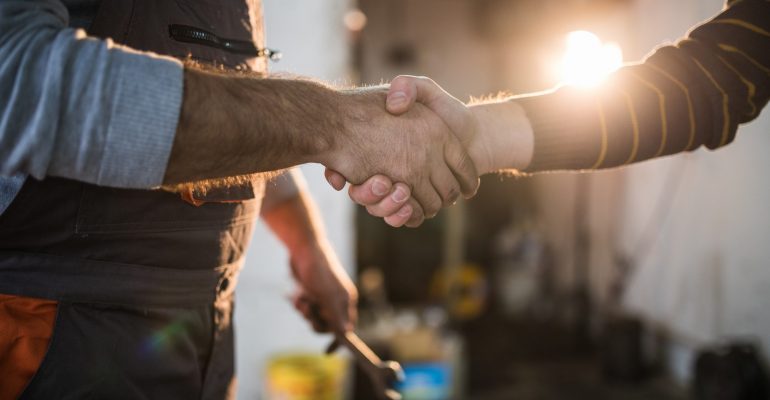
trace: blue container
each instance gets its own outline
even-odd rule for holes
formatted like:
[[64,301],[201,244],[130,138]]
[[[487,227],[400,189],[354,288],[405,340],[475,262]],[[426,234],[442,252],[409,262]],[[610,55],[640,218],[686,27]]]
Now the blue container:
[[404,400],[445,400],[450,398],[452,386],[452,374],[451,365],[444,363],[412,363],[403,365],[405,375],[405,379],[397,385],[397,389],[402,395]]

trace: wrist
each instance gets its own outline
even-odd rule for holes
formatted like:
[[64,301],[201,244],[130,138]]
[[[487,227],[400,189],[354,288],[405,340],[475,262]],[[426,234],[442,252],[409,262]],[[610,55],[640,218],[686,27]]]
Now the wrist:
[[352,183],[358,183],[365,176],[357,176],[364,172],[358,170],[361,166],[361,158],[365,153],[367,133],[373,129],[378,128],[382,122],[383,108],[386,93],[379,88],[369,88],[342,89],[335,92],[335,96],[340,129],[336,134],[334,145],[319,153],[316,161],[327,167],[340,172]]
[[[333,88],[314,81],[296,81],[298,85],[304,86],[304,90],[298,94],[297,103],[318,106],[318,111],[301,105],[296,118],[302,125],[299,130],[298,135],[309,137],[312,145],[300,148],[296,165],[308,163],[317,163],[325,165],[339,156],[346,140],[345,133],[347,129],[345,115],[348,101],[344,91]],[[291,152],[296,150],[294,144],[290,143],[284,151]]]
[[310,240],[305,243],[289,248],[291,263],[294,270],[294,273],[298,280],[303,281],[305,277],[309,276],[310,269],[314,268],[318,264],[318,260],[324,258],[329,246],[328,244],[319,240]]
[[534,145],[533,133],[529,121],[523,108],[512,100],[506,100],[497,102],[474,104],[469,107],[477,122],[477,133],[469,150],[470,154],[480,173],[488,173],[503,170],[524,170],[531,162]]
[[350,115],[354,106],[349,90],[335,90],[331,96],[335,111],[334,115],[337,120],[337,124],[341,129],[334,133],[335,136],[331,146],[320,149],[317,153],[313,154],[310,161],[318,163],[328,167],[334,168],[345,155],[345,150],[348,146],[347,142],[351,134],[351,119]]

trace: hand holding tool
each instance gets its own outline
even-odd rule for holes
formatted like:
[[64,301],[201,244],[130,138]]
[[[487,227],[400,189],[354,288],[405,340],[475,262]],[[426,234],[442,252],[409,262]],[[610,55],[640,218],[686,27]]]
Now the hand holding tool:
[[[356,333],[349,331],[342,333],[336,330],[334,340],[327,349],[326,353],[332,353],[340,345],[347,347],[354,355],[358,363],[369,376],[379,397],[384,400],[399,400],[403,397],[392,387],[396,382],[404,380],[404,373],[400,364],[394,361],[382,361],[360,338]],[[317,303],[300,294],[294,304],[307,304],[307,312],[302,312],[312,321],[314,326],[322,330],[328,329],[328,325],[321,314],[320,309]]]
[[404,373],[399,363],[394,361],[382,361],[352,330],[345,333],[336,335],[336,341],[342,344],[352,352],[360,366],[369,374],[376,391],[382,400],[400,400],[402,397],[393,387],[396,381],[402,381],[404,378]]

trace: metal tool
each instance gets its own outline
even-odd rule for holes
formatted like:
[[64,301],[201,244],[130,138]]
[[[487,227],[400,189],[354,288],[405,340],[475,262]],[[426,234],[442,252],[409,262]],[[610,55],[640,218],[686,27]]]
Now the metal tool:
[[399,400],[403,397],[392,386],[398,381],[403,381],[404,377],[404,373],[399,363],[394,361],[382,361],[353,331],[344,333],[344,336],[337,335],[337,341],[349,349],[354,355],[361,368],[365,370],[369,376],[375,388],[381,399],[388,400]]
[[[360,338],[357,334],[351,331],[343,333],[335,332],[335,339],[327,349],[326,353],[331,353],[337,349],[339,345],[343,345],[353,353],[359,365],[369,375],[375,390],[383,400],[401,400],[402,396],[393,387],[396,382],[404,380],[404,372],[399,363],[394,361],[382,361]],[[321,314],[319,305],[300,293],[297,301],[307,303],[310,307],[308,316],[319,329],[325,330],[329,327]]]

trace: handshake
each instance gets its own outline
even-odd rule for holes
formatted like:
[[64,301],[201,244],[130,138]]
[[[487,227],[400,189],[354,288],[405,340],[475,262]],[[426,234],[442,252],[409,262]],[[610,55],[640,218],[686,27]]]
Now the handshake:
[[366,207],[371,215],[384,218],[385,222],[394,227],[417,227],[426,219],[435,216],[441,208],[454,204],[460,195],[469,198],[476,194],[481,174],[502,170],[521,170],[528,166],[532,156],[533,146],[532,130],[522,108],[513,101],[502,99],[467,106],[450,95],[429,78],[410,76],[398,76],[388,86],[353,90],[346,93],[354,103],[343,104],[342,111],[347,113],[345,142],[321,162],[327,167],[325,177],[336,190],[341,190],[347,182],[352,183],[348,193],[353,201]]

